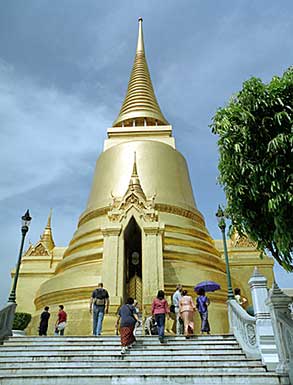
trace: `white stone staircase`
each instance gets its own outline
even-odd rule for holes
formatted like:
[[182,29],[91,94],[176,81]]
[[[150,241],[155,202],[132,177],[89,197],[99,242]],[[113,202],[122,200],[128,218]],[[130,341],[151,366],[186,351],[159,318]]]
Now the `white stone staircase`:
[[238,385],[242,384],[259,385],[289,385],[288,377],[281,377],[273,372],[267,372],[265,367],[257,360],[247,359],[232,335],[214,335],[210,336],[196,336],[190,339],[174,336],[166,338],[166,344],[160,344],[156,336],[139,336],[136,345],[122,357],[120,351],[120,337],[112,336],[89,337],[85,336],[77,337],[12,337],[0,347],[0,385],[87,385],[128,384],[135,385],[148,384],[157,385],[198,384],[202,385],[213,384]]

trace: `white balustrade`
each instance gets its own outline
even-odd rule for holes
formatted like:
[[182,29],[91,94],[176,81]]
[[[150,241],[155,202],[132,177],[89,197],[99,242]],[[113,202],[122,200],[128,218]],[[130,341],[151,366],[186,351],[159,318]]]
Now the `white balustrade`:
[[12,328],[15,311],[17,305],[12,302],[10,302],[4,306],[5,307],[0,310],[0,343],[7,337],[11,336],[12,334]]
[[242,349],[245,353],[247,357],[257,359],[261,357],[257,341],[256,332],[256,321],[255,317],[251,316],[234,300],[228,300],[229,318],[230,326],[230,330],[234,335]]
[[[276,331],[273,325],[272,317],[270,308],[266,302],[268,298],[267,279],[255,268],[253,274],[248,283],[251,289],[252,299],[254,311],[254,316],[250,316],[235,300],[228,300],[230,330],[235,336],[242,349],[248,357],[255,358],[260,358],[269,371],[277,370],[280,364],[280,355],[278,351],[280,349],[276,341]],[[287,326],[283,326],[283,330],[287,329],[285,339],[293,342],[293,328],[291,335],[287,328],[289,320],[293,324],[289,314],[290,301],[286,301],[285,307],[287,312],[286,324]],[[276,323],[284,325],[283,314],[278,313],[276,316],[278,319]],[[288,363],[288,349],[293,349],[287,346],[287,356],[282,361]],[[288,373],[288,364],[285,364],[287,372],[283,370],[282,373]]]

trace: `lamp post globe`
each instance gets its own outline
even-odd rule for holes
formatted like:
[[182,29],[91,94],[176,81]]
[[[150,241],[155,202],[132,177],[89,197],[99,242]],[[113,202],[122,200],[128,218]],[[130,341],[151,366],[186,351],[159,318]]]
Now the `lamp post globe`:
[[13,282],[13,284],[9,297],[8,302],[16,303],[16,290],[19,274],[24,243],[27,232],[28,232],[31,220],[32,219],[30,215],[29,210],[27,210],[25,214],[21,217],[22,221],[21,231],[22,235],[21,243],[19,253],[18,259],[16,267],[16,270]]
[[219,204],[218,209],[216,215],[218,222],[218,226],[220,229],[222,233],[223,244],[225,261],[226,269],[227,282],[228,294],[228,300],[233,299],[234,299],[234,295],[233,293],[231,277],[230,270],[228,252],[227,247],[225,229],[226,231],[225,213]]

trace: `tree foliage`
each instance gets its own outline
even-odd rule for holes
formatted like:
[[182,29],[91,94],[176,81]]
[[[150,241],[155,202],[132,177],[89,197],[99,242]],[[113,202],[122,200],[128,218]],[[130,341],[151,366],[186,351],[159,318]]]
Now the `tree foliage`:
[[293,66],[280,77],[274,77],[269,84],[265,84],[259,79],[254,77],[244,83],[243,88],[237,95],[232,98],[226,107],[218,109],[213,119],[212,129],[214,133],[219,135],[218,145],[220,157],[219,162],[219,180],[226,194],[228,212],[231,218],[233,226],[238,230],[240,234],[246,233],[252,240],[256,241],[260,250],[268,250],[283,268],[293,272],[293,159],[292,155],[293,137]]

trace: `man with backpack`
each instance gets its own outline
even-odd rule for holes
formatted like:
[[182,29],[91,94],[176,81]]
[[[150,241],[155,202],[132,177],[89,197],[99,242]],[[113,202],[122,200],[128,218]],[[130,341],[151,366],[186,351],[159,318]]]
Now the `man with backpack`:
[[103,283],[99,283],[98,288],[93,291],[90,301],[90,311],[93,315],[93,335],[101,335],[102,329],[102,325],[105,313],[108,313],[109,307],[109,295],[106,289],[103,288]]

